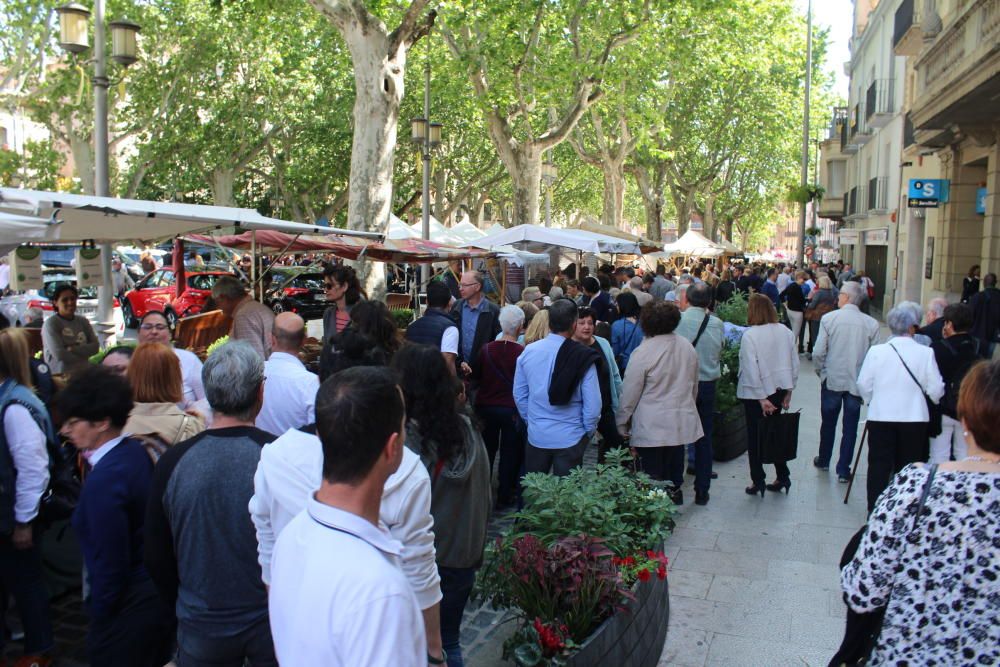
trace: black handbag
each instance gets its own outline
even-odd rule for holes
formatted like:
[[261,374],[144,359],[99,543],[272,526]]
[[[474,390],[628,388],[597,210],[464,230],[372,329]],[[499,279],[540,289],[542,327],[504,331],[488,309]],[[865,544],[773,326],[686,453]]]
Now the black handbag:
[[797,447],[800,413],[796,412],[777,413],[761,419],[758,425],[758,445],[761,463],[768,464],[780,463],[793,460],[797,457]]

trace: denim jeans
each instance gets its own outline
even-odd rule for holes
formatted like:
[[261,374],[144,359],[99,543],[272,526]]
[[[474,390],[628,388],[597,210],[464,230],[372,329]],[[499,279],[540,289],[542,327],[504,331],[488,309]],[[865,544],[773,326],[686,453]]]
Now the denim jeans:
[[232,636],[215,636],[204,634],[190,627],[179,626],[177,638],[178,650],[175,662],[178,667],[243,667],[247,662],[252,667],[279,667],[274,651],[269,621],[266,616],[262,621]]
[[465,606],[475,582],[476,567],[454,568],[438,565],[442,598],[440,604],[440,623],[442,646],[447,655],[447,667],[464,667],[460,641],[461,635],[461,623]]
[[819,464],[829,467],[836,433],[837,421],[843,405],[842,435],[839,458],[835,468],[838,476],[846,477],[850,475],[850,468],[855,446],[862,402],[861,398],[844,391],[836,391],[828,390],[825,381],[821,387],[821,420],[819,457]]
[[[53,632],[49,614],[48,594],[43,579],[41,558],[37,542],[39,533],[36,529],[34,537],[34,546],[24,550],[15,548],[10,534],[0,536],[0,579],[4,593],[12,595],[17,605],[25,635],[24,642],[25,655],[40,654],[53,648]],[[0,656],[4,645],[4,633],[0,632]]]
[[713,461],[712,441],[716,387],[716,381],[699,381],[696,405],[704,435],[692,445],[688,445],[688,449],[694,448],[695,490],[701,492],[707,492],[710,487]]

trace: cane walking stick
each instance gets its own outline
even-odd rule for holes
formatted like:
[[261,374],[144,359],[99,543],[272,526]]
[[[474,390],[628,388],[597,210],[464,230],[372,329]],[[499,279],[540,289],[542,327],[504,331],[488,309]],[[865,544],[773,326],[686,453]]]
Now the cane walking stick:
[[861,454],[867,437],[868,429],[868,424],[866,419],[861,439],[856,454],[853,468],[850,473],[848,485],[843,503],[848,505],[848,500],[852,489],[856,473],[860,464]]

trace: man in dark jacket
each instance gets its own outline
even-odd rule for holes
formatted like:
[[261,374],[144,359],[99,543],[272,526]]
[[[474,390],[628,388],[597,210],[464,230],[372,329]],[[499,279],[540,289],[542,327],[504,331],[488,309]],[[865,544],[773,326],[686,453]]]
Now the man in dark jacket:
[[408,327],[405,334],[406,339],[412,343],[429,345],[439,348],[449,368],[454,372],[459,348],[459,330],[449,311],[452,297],[449,287],[443,281],[434,281],[427,286],[427,308],[425,314]]
[[995,273],[989,273],[983,279],[983,290],[972,297],[969,302],[974,314],[974,322],[970,333],[979,340],[981,345],[980,352],[987,359],[991,358],[1000,332],[1000,291],[996,287],[997,278]]
[[483,293],[484,280],[482,274],[477,271],[467,271],[461,274],[460,290],[462,298],[454,305],[451,314],[458,327],[459,335],[458,360],[468,365],[468,370],[463,369],[468,376],[469,371],[475,372],[481,347],[496,338],[500,331],[498,306],[486,299]]
[[597,278],[591,277],[587,277],[581,282],[585,297],[584,302],[593,310],[596,320],[609,323],[614,321],[614,308],[609,293],[603,290],[601,284]]
[[963,434],[963,428],[957,414],[958,393],[962,380],[974,364],[981,359],[979,341],[968,333],[973,323],[973,310],[968,304],[956,303],[946,307],[941,317],[943,337],[932,344],[936,362],[945,385],[945,392],[939,403],[942,414],[942,433],[931,439],[929,463],[942,463],[951,460],[952,456],[958,461],[966,457],[967,448]]

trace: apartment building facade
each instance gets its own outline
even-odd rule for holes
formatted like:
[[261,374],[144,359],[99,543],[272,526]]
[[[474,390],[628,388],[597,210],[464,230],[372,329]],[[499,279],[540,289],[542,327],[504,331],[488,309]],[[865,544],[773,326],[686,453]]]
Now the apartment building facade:
[[841,121],[821,146],[822,183],[829,193],[821,207],[835,208],[833,197],[842,174],[844,182],[840,234],[841,256],[865,271],[876,283],[876,305],[885,310],[904,299],[925,303],[936,295],[957,301],[964,277],[972,265],[981,265],[983,272],[1000,272],[1000,200],[995,196],[1000,182],[1000,0],[856,0],[849,72],[851,79],[848,107],[840,111]]

